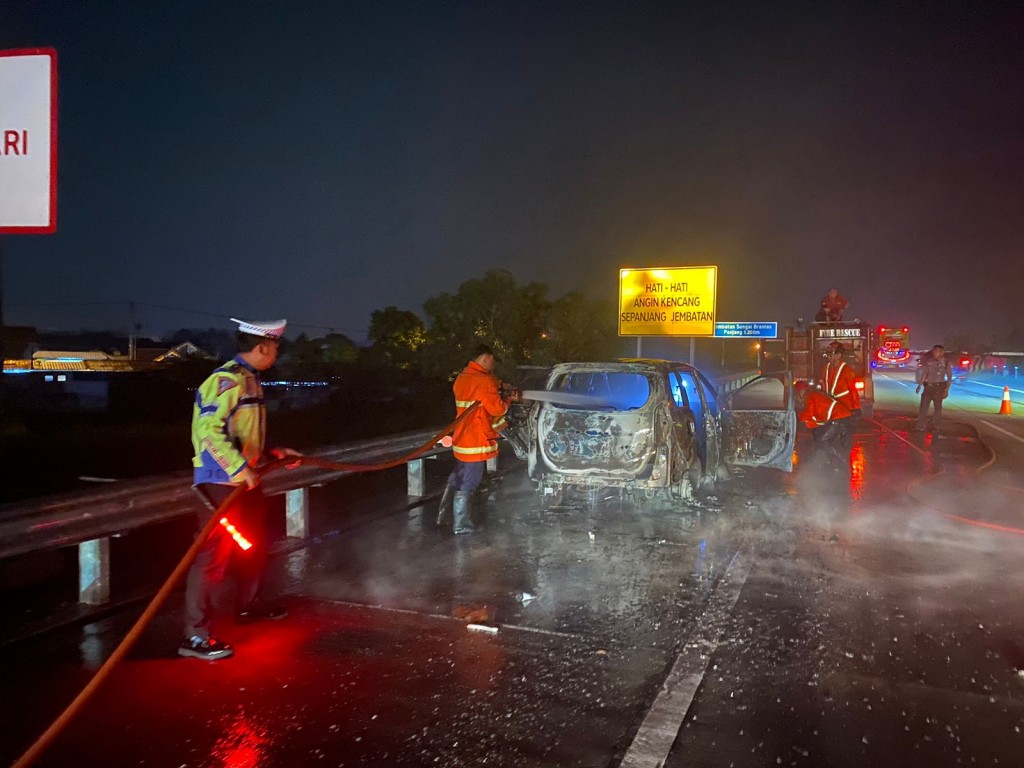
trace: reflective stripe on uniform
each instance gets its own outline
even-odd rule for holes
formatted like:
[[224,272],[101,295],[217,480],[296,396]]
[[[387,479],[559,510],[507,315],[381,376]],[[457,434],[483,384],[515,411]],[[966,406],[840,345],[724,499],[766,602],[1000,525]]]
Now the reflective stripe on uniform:
[[835,389],[838,384],[838,380],[842,370],[846,367],[846,363],[842,362],[837,369],[834,377],[831,383],[826,382],[826,391],[834,397],[850,394],[848,390],[839,394],[835,393]]
[[452,450],[454,453],[470,455],[477,455],[497,451],[497,445],[492,446],[467,448],[465,447],[453,446]]
[[473,405],[475,401],[463,401],[455,400],[455,404],[457,408],[468,408]]
[[838,402],[834,400],[830,402],[828,412],[824,421],[819,420],[816,415],[811,418],[818,426],[824,425],[830,421],[832,417],[833,411],[837,403]]

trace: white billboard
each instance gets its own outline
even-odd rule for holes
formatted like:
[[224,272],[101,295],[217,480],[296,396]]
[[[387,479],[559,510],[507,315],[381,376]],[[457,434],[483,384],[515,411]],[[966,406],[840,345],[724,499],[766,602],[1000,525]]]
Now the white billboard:
[[0,233],[52,233],[56,227],[56,171],[57,149],[56,120],[56,95],[57,87],[56,52],[51,49],[0,50]]

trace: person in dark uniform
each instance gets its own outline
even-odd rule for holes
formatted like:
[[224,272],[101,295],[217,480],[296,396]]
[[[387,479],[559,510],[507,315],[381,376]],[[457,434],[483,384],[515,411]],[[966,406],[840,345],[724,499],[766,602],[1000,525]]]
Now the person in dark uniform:
[[934,412],[931,420],[933,431],[938,431],[941,425],[943,400],[948,396],[953,374],[951,364],[945,356],[945,351],[943,345],[934,345],[916,372],[916,392],[921,394],[916,426],[916,430],[925,431],[928,425],[929,404],[933,406]]
[[224,524],[214,526],[191,568],[187,581],[185,607],[185,632],[177,654],[212,661],[233,655],[233,648],[211,635],[215,599],[230,565],[238,578],[238,621],[282,618],[288,614],[284,606],[260,600],[260,587],[267,559],[268,545],[265,527],[266,510],[257,466],[267,459],[301,455],[288,447],[265,453],[266,411],[259,373],[271,367],[277,359],[279,343],[287,321],[251,322],[232,319],[239,324],[237,356],[214,371],[198,388],[192,422],[194,488],[206,505],[198,515],[201,529],[216,510],[240,484],[248,488],[223,515],[252,546],[244,551]]

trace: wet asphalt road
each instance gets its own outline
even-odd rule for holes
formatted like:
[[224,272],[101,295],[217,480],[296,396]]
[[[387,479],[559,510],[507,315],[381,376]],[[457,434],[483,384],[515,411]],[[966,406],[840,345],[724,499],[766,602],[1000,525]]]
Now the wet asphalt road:
[[[942,437],[908,431],[916,399],[900,375],[877,376],[878,420],[893,432],[864,422],[858,431],[850,476],[815,471],[800,440],[797,472],[745,471],[690,508],[636,507],[610,494],[595,505],[543,510],[511,458],[486,507],[488,533],[455,540],[433,531],[423,507],[410,506],[401,475],[375,483],[395,489],[384,496],[332,486],[313,495],[316,530],[338,532],[275,560],[275,582],[292,596],[290,618],[266,625],[222,626],[220,634],[238,650],[236,658],[213,664],[171,656],[178,634],[177,604],[167,609],[85,712],[49,751],[40,765],[257,766],[340,765],[655,766],[889,766],[1024,765],[1024,610],[1020,598],[1024,584],[1024,427],[1020,415],[995,417],[1000,392],[970,385],[954,388]],[[9,648],[1,662],[2,759],[11,761],[82,686],[134,617],[126,614]],[[444,462],[430,463],[430,480],[441,482]],[[492,634],[468,630],[470,620],[498,630]]]

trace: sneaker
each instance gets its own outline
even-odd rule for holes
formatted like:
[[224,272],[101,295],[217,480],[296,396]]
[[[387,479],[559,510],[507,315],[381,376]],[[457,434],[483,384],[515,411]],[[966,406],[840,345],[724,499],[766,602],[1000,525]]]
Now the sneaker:
[[277,620],[285,618],[289,615],[286,607],[281,604],[274,604],[254,603],[237,613],[236,620],[240,623],[249,623],[266,620]]
[[192,657],[207,660],[216,660],[232,656],[234,652],[231,646],[211,637],[205,639],[198,636],[182,639],[178,649],[178,655],[184,657]]

